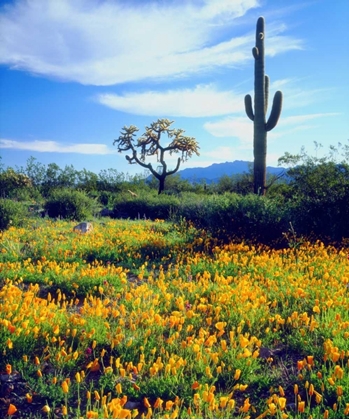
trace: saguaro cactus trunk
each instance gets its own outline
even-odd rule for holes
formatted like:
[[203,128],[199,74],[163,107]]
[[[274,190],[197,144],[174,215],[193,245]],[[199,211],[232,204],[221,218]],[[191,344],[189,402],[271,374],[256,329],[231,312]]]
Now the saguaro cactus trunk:
[[252,51],[253,56],[255,60],[254,102],[254,113],[252,107],[252,99],[250,95],[245,95],[245,109],[247,115],[254,123],[254,193],[264,195],[266,191],[266,166],[267,144],[267,132],[273,129],[276,125],[280,116],[282,107],[282,91],[277,91],[274,96],[272,108],[268,121],[266,121],[266,117],[268,105],[269,83],[269,77],[265,75],[264,50],[264,44],[265,34],[264,27],[265,25],[263,16],[257,20],[256,31],[256,44]]

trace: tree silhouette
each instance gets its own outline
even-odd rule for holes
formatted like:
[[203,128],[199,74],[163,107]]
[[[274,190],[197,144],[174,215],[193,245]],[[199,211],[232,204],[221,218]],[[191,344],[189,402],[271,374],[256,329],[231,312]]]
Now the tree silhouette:
[[[113,144],[118,146],[118,152],[131,151],[133,156],[125,156],[130,164],[137,164],[149,170],[159,182],[158,195],[164,190],[166,177],[177,172],[180,166],[180,163],[185,161],[194,154],[199,155],[198,149],[199,149],[198,143],[193,137],[183,136],[184,130],[180,129],[173,129],[169,127],[174,123],[166,119],[160,119],[152,123],[150,127],[146,127],[145,133],[137,140],[135,138],[139,129],[132,125],[128,127],[123,127],[121,134],[118,139],[115,139]],[[180,153],[182,154],[178,158],[176,166],[173,170],[169,170],[164,158],[167,151],[170,155]],[[145,163],[147,157],[151,157],[156,155],[158,164],[156,171],[150,163]],[[171,141],[167,146],[160,145],[161,135],[166,134]]]

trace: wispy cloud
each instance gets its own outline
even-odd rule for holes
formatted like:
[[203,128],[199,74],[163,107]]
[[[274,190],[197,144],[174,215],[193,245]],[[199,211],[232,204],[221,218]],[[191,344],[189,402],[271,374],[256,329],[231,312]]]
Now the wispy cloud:
[[275,81],[270,84],[270,91],[281,90],[283,93],[284,100],[283,101],[283,109],[298,109],[315,103],[320,101],[325,102],[329,95],[333,92],[333,88],[330,87],[313,89],[308,87],[309,81],[307,78],[290,78],[286,79],[280,79]]
[[[259,5],[258,0],[211,0],[184,2],[164,2],[146,1],[138,2],[87,0],[19,0],[12,4],[2,8],[0,19],[1,30],[0,63],[8,65],[15,69],[24,70],[40,75],[92,85],[109,85],[145,79],[158,79],[186,75],[224,66],[239,66],[252,57],[250,52],[254,37],[254,29],[249,26],[244,35],[233,33],[237,19]],[[271,24],[268,33],[268,43],[267,54],[272,55],[302,47],[302,41],[283,34],[286,26]],[[223,29],[229,34],[223,43],[220,38]]]
[[151,91],[140,93],[127,93],[122,95],[112,94],[102,94],[97,97],[98,102],[116,110],[133,114],[150,116],[165,115],[179,117],[202,117],[224,115],[241,111],[243,104],[243,95],[230,91],[218,91],[214,85],[199,85],[192,89],[173,90],[163,91]]
[[[239,139],[239,148],[251,148],[253,141],[253,123],[246,117],[239,117],[227,117],[214,122],[208,122],[204,124],[204,128],[211,134],[216,137],[235,137]],[[321,123],[309,124],[309,121],[318,120],[338,115],[337,113],[316,113],[318,114],[313,114],[289,116],[284,117],[279,120],[278,126],[278,130],[270,132],[271,138],[281,137],[295,131],[307,130],[317,126]]]
[[292,116],[288,116],[279,121],[281,125],[301,125],[303,125],[302,124],[311,120],[330,117],[340,115],[339,113],[317,113],[315,114],[298,115]]
[[4,149],[10,149],[27,151],[42,152],[67,153],[73,153],[91,155],[105,155],[114,154],[118,152],[110,148],[104,144],[88,144],[84,143],[76,144],[64,144],[57,142],[48,140],[46,141],[35,140],[33,141],[21,141],[5,139],[0,139],[0,147]]
[[[242,93],[237,90],[221,90],[214,83],[203,85],[197,85],[193,88],[181,89],[173,89],[162,91],[127,92],[122,94],[106,93],[97,95],[95,100],[100,103],[115,110],[137,115],[155,116],[162,115],[177,117],[210,117],[244,113],[244,97],[246,92]],[[276,90],[282,90],[284,94],[283,109],[287,110],[306,106],[324,98],[325,91],[330,91],[330,89],[313,89],[301,88],[300,80],[292,79],[279,79],[270,84],[270,97],[269,102],[272,103],[272,96]],[[249,92],[253,97],[253,90]],[[237,124],[241,125],[239,120]]]
[[246,117],[237,116],[239,117],[227,117],[214,122],[208,122],[204,124],[204,128],[211,134],[215,137],[234,137],[238,138],[240,143],[239,146],[241,148],[251,148],[253,141],[253,123]]

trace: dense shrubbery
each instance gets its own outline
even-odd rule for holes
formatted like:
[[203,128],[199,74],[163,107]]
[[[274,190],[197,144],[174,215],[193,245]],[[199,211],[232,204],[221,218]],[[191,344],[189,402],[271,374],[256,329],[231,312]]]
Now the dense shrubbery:
[[295,166],[288,170],[289,183],[287,192],[288,202],[293,221],[297,226],[297,230],[304,235],[311,234],[318,238],[337,241],[349,237],[349,166],[348,162],[349,154],[349,145],[344,147],[339,143],[338,148],[331,146],[329,155],[321,158],[311,157],[302,149],[300,154],[296,155],[286,154],[278,161],[282,164],[290,164]]
[[46,202],[45,206],[45,210],[48,214],[49,217],[55,218],[59,217],[64,219],[75,220],[79,221],[84,219],[91,218],[95,203],[92,199],[87,196],[84,192],[66,189],[54,190]]
[[187,220],[198,226],[209,230],[212,234],[228,239],[234,238],[247,241],[254,240],[265,243],[275,243],[288,228],[291,222],[299,235],[316,238],[325,241],[340,241],[344,238],[349,238],[349,145],[337,148],[331,147],[329,155],[322,158],[309,157],[303,149],[299,155],[285,154],[279,161],[280,165],[292,167],[287,172],[285,178],[269,184],[266,197],[259,197],[249,193],[252,185],[251,173],[234,176],[224,176],[217,183],[207,184],[191,184],[176,174],[166,179],[165,192],[158,197],[157,190],[158,182],[151,179],[146,174],[132,177],[126,176],[112,169],[102,171],[97,175],[85,170],[78,172],[71,165],[62,170],[55,164],[51,164],[46,168],[31,159],[25,169],[21,168],[17,173],[10,168],[5,171],[0,171],[1,193],[7,197],[41,203],[48,197],[45,208],[50,217],[59,217],[79,220],[91,217],[94,206],[107,207],[113,218]]
[[329,194],[326,200],[317,199],[307,196],[300,196],[296,199],[285,199],[280,195],[270,198],[251,194],[244,196],[233,193],[202,195],[191,193],[184,193],[177,196],[169,196],[163,195],[159,197],[149,194],[144,194],[138,197],[120,195],[113,206],[113,217],[134,219],[145,217],[154,220],[158,218],[177,220],[185,219],[194,223],[197,227],[206,229],[216,236],[228,239],[234,238],[239,240],[254,241],[269,244],[274,244],[278,242],[282,245],[283,234],[288,228],[291,222],[299,235],[317,238],[326,241],[340,241],[344,238],[349,238],[349,224],[348,193],[341,195]]
[[0,230],[5,230],[11,226],[15,226],[17,227],[21,225],[24,221],[28,214],[26,207],[22,203],[18,202],[8,199],[0,199]]
[[28,190],[32,185],[31,179],[27,176],[19,172],[17,172],[12,168],[7,168],[7,170],[0,172],[0,197],[5,198],[12,198],[14,197],[18,199],[18,195],[28,192]]
[[140,193],[136,196],[132,196],[127,192],[117,196],[114,201],[113,208],[113,216],[116,218],[129,218],[133,219],[140,218],[145,218],[154,220],[157,219],[168,219],[178,209],[180,201],[178,197],[164,194],[160,195],[154,195],[154,192],[146,193]]
[[171,219],[177,221],[184,219],[193,223],[198,227],[207,229],[212,235],[227,239],[233,237],[237,239],[253,240],[269,243],[281,237],[289,222],[286,207],[280,206],[277,199],[270,199],[253,195],[243,196],[233,193],[226,193],[222,195],[211,195],[207,196],[190,193],[186,193],[178,197],[164,195],[157,197],[146,195],[142,197],[131,197],[121,198],[114,206],[114,217],[132,218],[145,217],[152,219]]

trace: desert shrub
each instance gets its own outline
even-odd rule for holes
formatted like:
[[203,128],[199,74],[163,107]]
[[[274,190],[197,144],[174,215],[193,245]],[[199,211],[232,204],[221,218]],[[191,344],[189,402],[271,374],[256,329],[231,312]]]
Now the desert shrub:
[[[349,154],[349,145],[338,144],[338,147],[330,146],[330,153],[321,158],[311,157],[303,148],[298,155],[285,154],[278,162],[294,166],[287,171],[289,182],[288,194],[290,201],[289,205],[294,224],[298,232],[307,235],[312,235],[322,240],[337,242],[349,237],[349,166],[348,162]],[[316,144],[317,149],[322,146]]]
[[107,206],[109,203],[112,196],[112,193],[108,191],[101,191],[99,194],[98,200],[102,205]]
[[44,207],[50,217],[60,217],[66,219],[75,220],[79,221],[85,219],[90,218],[95,206],[95,201],[89,197],[86,193],[80,191],[65,189],[61,189],[59,190],[54,190],[46,202]]
[[348,204],[349,196],[349,189],[348,193],[341,196],[333,194],[332,196],[324,197],[322,199],[304,196],[289,203],[290,213],[290,218],[296,227],[298,233],[320,239],[325,242],[336,242],[340,241],[344,238],[349,238],[349,208]]
[[208,225],[207,214],[207,208],[209,201],[214,196],[206,196],[188,193],[181,197],[180,205],[178,211],[176,215],[178,219],[184,219],[192,222],[198,227],[205,227]]
[[270,199],[251,194],[244,196],[233,193],[227,193],[220,195],[204,196],[200,196],[193,194],[183,196],[178,212],[178,217],[181,217],[194,223],[197,227],[209,230],[213,236],[228,240],[229,239],[236,239],[266,243],[270,243],[281,237],[283,230],[287,228],[289,214],[288,215],[286,206],[281,206],[278,200],[274,199]]
[[31,180],[25,175],[16,171],[11,168],[6,169],[8,170],[0,172],[0,194],[3,198],[10,197],[8,196],[14,197],[17,191],[20,190],[31,187],[32,185]]
[[204,195],[187,192],[174,196],[164,194],[159,196],[151,193],[140,194],[136,197],[132,197],[129,193],[118,195],[113,207],[114,217],[129,218],[134,219],[139,218],[162,219],[176,221],[183,219],[191,222],[198,228],[205,228],[214,236],[228,241],[232,239],[263,243],[273,245],[283,245],[283,233],[287,231],[291,222],[299,234],[309,238],[320,238],[328,241],[332,240],[337,241],[344,237],[349,237],[349,212],[347,204],[347,194],[322,196],[322,200],[307,196],[296,197],[286,199],[281,194],[277,194],[273,197],[263,197],[252,194],[242,195],[231,193]]
[[287,207],[280,204],[279,199],[270,199],[266,197],[258,196],[250,193],[249,195],[240,197],[238,205],[238,210],[234,220],[234,228],[240,232],[240,238],[248,238],[266,244],[270,244],[282,238],[282,234],[287,228],[289,221],[289,215],[287,211]]
[[116,218],[129,218],[133,219],[140,218],[145,218],[154,220],[157,219],[168,219],[171,213],[175,211],[179,206],[179,200],[177,197],[164,194],[162,195],[155,194],[154,192],[140,193],[136,196],[133,196],[128,193],[119,194],[114,200],[113,209],[113,216]]
[[22,203],[18,202],[8,199],[0,199],[0,230],[5,230],[11,226],[15,226],[17,227],[23,224],[27,216],[27,211],[26,207]]
[[229,175],[224,175],[219,178],[217,182],[214,186],[215,191],[220,194],[227,192],[234,192],[238,194],[242,194],[245,195],[253,192],[253,175],[250,173],[243,173],[239,174]]

